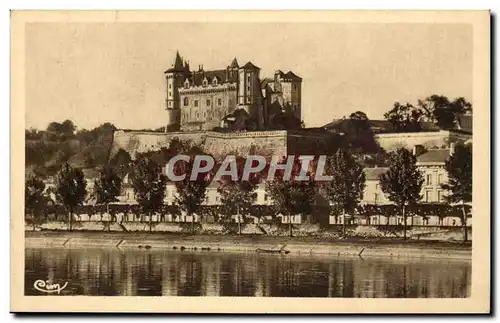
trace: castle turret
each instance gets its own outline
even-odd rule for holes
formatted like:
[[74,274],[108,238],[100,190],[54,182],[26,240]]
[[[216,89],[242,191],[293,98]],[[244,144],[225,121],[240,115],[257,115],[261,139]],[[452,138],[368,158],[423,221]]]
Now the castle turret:
[[301,108],[301,92],[302,78],[290,71],[286,73],[282,72],[280,69],[275,72],[274,82],[275,90],[282,93],[282,104],[286,111],[291,112],[298,118],[302,121]]
[[165,107],[167,112],[166,129],[176,128],[180,123],[180,99],[178,91],[179,88],[182,87],[185,79],[188,75],[189,71],[189,67],[188,63],[184,64],[182,58],[177,50],[175,61],[171,68],[165,71],[166,94]]
[[245,110],[256,122],[259,128],[262,126],[262,96],[260,84],[260,68],[249,62],[238,69],[238,93],[237,91],[238,108]]

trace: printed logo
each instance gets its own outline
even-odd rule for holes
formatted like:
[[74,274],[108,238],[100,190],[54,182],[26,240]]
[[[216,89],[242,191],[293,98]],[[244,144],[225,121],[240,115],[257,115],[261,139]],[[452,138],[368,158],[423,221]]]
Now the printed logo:
[[34,283],[34,288],[39,291],[46,293],[55,293],[60,294],[61,291],[67,287],[68,283],[66,281],[62,287],[59,283],[53,284],[48,281],[40,280],[36,280]]

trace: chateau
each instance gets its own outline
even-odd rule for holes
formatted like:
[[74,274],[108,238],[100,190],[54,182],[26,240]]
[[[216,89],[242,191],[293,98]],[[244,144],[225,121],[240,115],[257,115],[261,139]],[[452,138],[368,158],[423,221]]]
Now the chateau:
[[165,71],[166,95],[165,106],[167,113],[166,131],[212,130],[217,127],[227,127],[228,123],[234,122],[238,118],[243,118],[250,121],[252,125],[249,130],[266,130],[276,112],[288,112],[293,114],[300,123],[302,119],[301,110],[301,89],[302,79],[290,71],[285,73],[280,70],[276,71],[273,78],[260,79],[260,68],[249,62],[240,67],[236,58],[226,68],[217,70],[204,70],[201,64],[197,70],[191,70],[188,61],[184,60],[177,51],[174,64],[171,68]]

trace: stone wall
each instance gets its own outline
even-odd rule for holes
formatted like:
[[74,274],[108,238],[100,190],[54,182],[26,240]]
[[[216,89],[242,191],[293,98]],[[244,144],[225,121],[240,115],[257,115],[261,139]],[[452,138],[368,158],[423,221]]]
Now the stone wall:
[[267,156],[275,155],[282,156],[289,154],[316,154],[326,147],[328,134],[312,133],[308,131],[264,131],[224,133],[208,131],[172,132],[169,133],[119,130],[114,133],[111,155],[112,157],[119,149],[123,149],[131,154],[133,159],[137,153],[158,150],[163,147],[167,147],[172,139],[177,138],[181,140],[189,140],[196,144],[201,146],[207,152],[221,159],[229,153],[237,153],[243,156],[250,154],[261,154]]
[[174,138],[178,138],[183,141],[189,140],[198,145],[202,145],[207,133],[202,131],[161,133],[159,132],[133,131],[117,130],[114,134],[110,157],[117,153],[119,149],[123,149],[128,152],[129,152],[133,159],[137,153],[159,150],[163,147],[168,147],[170,143]]
[[215,127],[220,127],[220,120],[233,111],[236,107],[236,84],[227,85],[223,85],[203,87],[202,86],[179,90],[180,96],[180,112],[181,128],[184,130],[211,130]]
[[[114,222],[109,223],[97,222],[77,222],[73,224],[73,231],[125,232],[154,232],[177,233],[191,233],[191,223],[183,223],[153,222],[151,226],[148,222],[125,222],[120,225]],[[441,226],[408,226],[407,235],[408,239],[413,240],[458,241],[463,241],[463,228],[459,227]],[[401,239],[403,235],[402,226],[352,225],[346,225],[346,237],[371,238],[386,238]],[[342,225],[330,225],[324,228],[317,224],[293,224],[292,229],[294,237],[307,236],[330,238],[342,238]],[[243,235],[284,236],[288,236],[289,232],[288,224],[259,224],[246,223],[241,225]],[[196,224],[195,229],[197,233],[210,235],[237,234],[238,230],[237,224],[224,225],[220,224],[207,224]],[[36,226],[35,231],[68,231],[68,226],[66,222],[52,221]],[[468,227],[468,240],[472,241],[472,228]],[[24,227],[26,231],[33,231],[32,225]]]
[[375,139],[381,147],[388,151],[403,147],[411,149],[416,145],[422,145],[427,148],[435,148],[448,147],[450,143],[462,143],[472,138],[471,134],[457,132],[440,130],[442,131],[424,132],[400,133],[394,133],[376,134]]
[[234,153],[244,156],[250,154],[257,154],[266,156],[270,156],[274,155],[283,156],[287,154],[287,131],[259,131],[255,132],[225,133],[208,132],[205,142],[204,149],[217,158],[224,158],[227,154]]

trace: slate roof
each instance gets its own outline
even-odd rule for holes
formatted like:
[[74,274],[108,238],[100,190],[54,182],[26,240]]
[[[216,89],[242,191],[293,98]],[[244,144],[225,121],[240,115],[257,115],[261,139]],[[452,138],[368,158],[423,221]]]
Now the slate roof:
[[285,78],[297,80],[301,80],[303,79],[292,72],[290,71],[285,74]]
[[288,79],[292,79],[301,81],[303,79],[292,72],[290,71],[289,71],[286,73],[280,70],[278,70],[274,73],[277,74],[281,77],[279,78]]
[[235,57],[232,62],[230,66],[228,67],[235,68],[239,68],[239,65],[237,61],[236,57]]
[[364,168],[363,171],[364,171],[366,180],[374,180],[378,181],[380,179],[380,175],[386,172],[388,168],[386,167],[376,167],[372,168]]
[[174,72],[180,72],[185,71],[185,67],[184,66],[183,61],[178,51],[177,51],[174,65],[173,66],[173,67],[165,71],[165,73]]
[[275,82],[274,81],[274,80],[270,78],[264,78],[261,82],[261,89],[265,89],[269,83]]
[[236,83],[238,78],[238,74],[233,72],[231,76],[226,69],[219,69],[221,70],[201,71],[193,72],[188,78],[191,85],[201,86],[206,76],[210,85],[215,76],[220,84],[227,83]]
[[246,63],[242,68],[247,69],[260,69],[260,68],[256,66],[252,63],[250,61]]
[[443,164],[449,159],[450,155],[450,149],[431,149],[417,157],[417,163],[432,163]]

